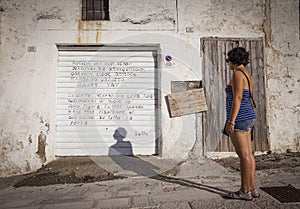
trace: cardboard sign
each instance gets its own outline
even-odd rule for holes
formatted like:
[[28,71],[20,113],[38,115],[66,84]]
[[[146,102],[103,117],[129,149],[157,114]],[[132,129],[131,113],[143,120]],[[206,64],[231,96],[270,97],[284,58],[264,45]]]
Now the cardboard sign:
[[204,90],[203,88],[198,88],[200,89],[195,89],[187,91],[182,92],[178,92],[170,94],[167,95],[167,101],[169,109],[170,116],[171,118],[180,116],[190,114],[201,112],[207,110],[207,105]]

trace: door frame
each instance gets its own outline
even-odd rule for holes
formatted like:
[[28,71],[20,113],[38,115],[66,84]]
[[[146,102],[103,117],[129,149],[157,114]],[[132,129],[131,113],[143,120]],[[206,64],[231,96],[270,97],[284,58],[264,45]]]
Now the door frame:
[[[220,68],[217,77],[225,84],[229,78],[231,77],[230,74],[226,68],[225,57],[228,50],[237,46],[245,47],[250,53],[250,63],[248,67],[249,71],[254,75],[254,79],[257,83],[254,92],[253,91],[255,101],[258,104],[255,110],[258,116],[254,132],[254,140],[253,147],[256,153],[257,152],[269,151],[270,147],[266,113],[266,81],[264,47],[264,38],[233,38],[229,37],[225,38],[211,37],[207,37],[203,38],[200,38],[200,51],[202,59],[202,71],[203,79],[202,77],[203,86],[206,91],[207,100],[209,108],[208,112],[204,113],[202,118],[203,142],[203,147],[205,155],[213,156],[222,154],[222,156],[234,153],[234,149],[230,139],[222,134],[222,130],[225,120],[225,115],[219,116],[219,120],[216,125],[212,128],[207,119],[211,113],[210,108],[211,103],[210,99],[211,93],[209,87],[209,76],[207,73],[209,72],[207,62],[211,62],[212,69],[215,68]],[[218,97],[221,96],[221,104],[225,99],[225,88],[219,88],[219,92]],[[217,137],[215,145],[215,149],[211,148],[211,141]],[[225,114],[225,107],[218,107],[223,108],[220,113]],[[207,49],[209,42],[210,44],[210,50]],[[213,134],[209,133],[209,130],[212,130]],[[225,69],[225,73],[221,71]],[[226,82],[224,83],[224,75]],[[223,91],[223,95],[219,93]],[[214,49],[217,54],[213,52]],[[217,48],[221,46],[221,49]]]

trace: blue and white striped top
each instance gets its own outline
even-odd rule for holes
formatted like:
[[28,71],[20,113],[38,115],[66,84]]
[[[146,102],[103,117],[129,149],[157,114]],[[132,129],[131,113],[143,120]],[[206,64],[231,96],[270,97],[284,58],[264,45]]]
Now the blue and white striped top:
[[[243,93],[240,108],[238,114],[235,121],[237,122],[256,118],[256,115],[251,105],[250,100],[250,93],[249,89],[243,89]],[[229,121],[232,104],[233,96],[232,86],[228,85],[225,90],[226,90],[226,121]]]

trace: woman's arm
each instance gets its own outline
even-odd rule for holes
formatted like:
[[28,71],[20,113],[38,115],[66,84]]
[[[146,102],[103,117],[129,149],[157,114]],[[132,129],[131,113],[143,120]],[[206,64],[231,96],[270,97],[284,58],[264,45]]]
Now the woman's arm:
[[243,93],[243,73],[237,70],[233,73],[232,83],[233,97],[233,98],[231,110],[229,120],[230,125],[231,123],[231,127],[229,130],[230,133],[233,134],[235,121],[239,111]]

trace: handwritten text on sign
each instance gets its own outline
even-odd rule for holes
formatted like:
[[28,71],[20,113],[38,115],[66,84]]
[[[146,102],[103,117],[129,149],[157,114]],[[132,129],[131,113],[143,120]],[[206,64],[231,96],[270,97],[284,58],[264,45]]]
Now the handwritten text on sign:
[[59,64],[60,68],[58,79],[58,124],[64,131],[68,126],[75,127],[96,127],[103,134],[110,136],[113,131],[120,126],[126,128],[130,136],[146,137],[150,137],[149,140],[153,138],[155,134],[155,115],[157,100],[155,85],[156,80],[154,60],[152,56],[147,55],[146,57],[103,57],[91,58],[91,60],[77,61],[75,59],[83,59],[80,56],[72,58],[68,57],[61,59]]
[[[133,120],[139,118],[138,110],[147,111],[147,106],[153,102],[155,97],[153,89],[146,90],[140,90],[137,85],[132,79],[144,76],[145,70],[143,67],[135,67],[132,62],[111,62],[79,61],[74,61],[72,64],[72,69],[69,73],[69,78],[70,82],[65,84],[68,87],[74,88],[76,90],[69,93],[67,98],[68,106],[68,117],[70,125],[88,125],[90,120],[98,120],[103,121],[107,120],[112,121]],[[85,89],[85,91],[75,91],[79,89]],[[126,89],[132,89],[130,90],[126,91]]]

